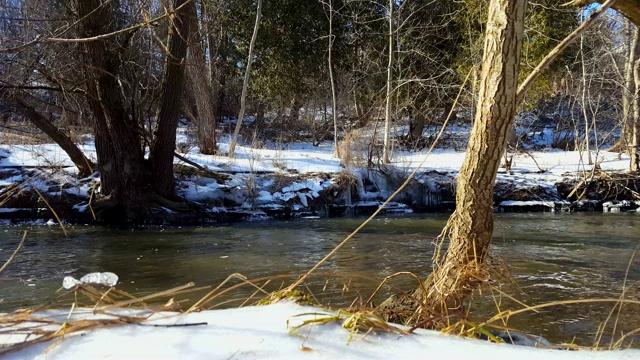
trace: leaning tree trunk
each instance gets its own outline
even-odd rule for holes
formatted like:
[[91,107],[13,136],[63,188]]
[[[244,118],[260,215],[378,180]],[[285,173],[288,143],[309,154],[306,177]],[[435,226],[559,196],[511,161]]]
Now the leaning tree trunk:
[[443,234],[449,238],[449,248],[443,258],[436,262],[438,266],[427,281],[429,292],[427,297],[430,304],[443,305],[443,312],[459,307],[477,278],[488,253],[493,233],[493,199],[495,179],[500,165],[501,157],[517,110],[517,92],[519,67],[523,36],[526,1],[520,0],[492,0],[489,7],[489,15],[485,39],[483,63],[476,116],[470,139],[466,157],[459,173],[456,197],[456,210],[449,220]]
[[32,107],[22,100],[14,97],[14,101],[11,102],[17,112],[25,118],[30,120],[35,126],[53,140],[66,153],[77,168],[79,177],[86,177],[92,175],[94,165],[90,160],[86,158],[84,154],[73,141],[71,138],[62,132],[47,119]]
[[[493,204],[494,184],[509,131],[515,117],[517,102],[517,83],[524,25],[526,1],[518,0],[491,0],[484,49],[484,54],[476,116],[470,138],[466,156],[458,176],[456,199],[456,210],[449,219],[443,234],[449,241],[449,248],[441,259],[435,259],[435,269],[425,281],[426,294],[421,290],[414,292],[411,301],[419,300],[418,319],[431,318],[438,319],[461,307],[469,292],[483,276],[483,268],[493,233]],[[391,299],[381,305],[383,312],[403,310],[405,303],[396,299]],[[403,314],[390,314],[389,318],[393,320],[407,320]]]
[[165,55],[167,59],[163,98],[155,132],[155,141],[150,153],[150,160],[152,168],[151,182],[154,193],[164,197],[172,197],[175,193],[175,180],[173,168],[173,161],[176,144],[176,133],[181,101],[184,85],[184,65],[187,52],[187,42],[190,32],[190,23],[188,14],[194,13],[196,9],[189,9],[195,6],[195,2],[188,0],[175,0],[174,6],[176,13],[171,19],[169,53]]
[[623,116],[624,122],[622,134],[620,140],[624,146],[624,151],[628,151],[628,145],[632,145],[633,127],[633,116],[632,111],[635,93],[634,89],[636,85],[634,81],[633,71],[636,60],[636,55],[640,46],[640,26],[635,26],[632,37],[625,65],[625,75],[623,92],[622,97]]

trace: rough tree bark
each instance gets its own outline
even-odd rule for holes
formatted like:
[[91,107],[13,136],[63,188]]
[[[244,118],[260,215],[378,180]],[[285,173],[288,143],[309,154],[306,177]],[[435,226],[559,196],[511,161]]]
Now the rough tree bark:
[[214,103],[213,93],[210,80],[210,72],[207,67],[202,34],[199,28],[198,16],[196,6],[189,6],[187,8],[192,36],[191,37],[187,57],[188,62],[187,69],[187,81],[186,85],[195,100],[196,112],[195,121],[197,128],[197,142],[202,154],[212,155],[216,153],[217,149],[216,136],[216,115],[214,111]]
[[151,181],[156,194],[165,197],[172,197],[175,193],[175,180],[173,168],[173,161],[176,144],[176,135],[181,101],[184,85],[184,68],[190,29],[189,14],[195,13],[195,3],[190,0],[176,0],[173,8],[180,9],[172,18],[170,33],[169,54],[166,54],[167,59],[163,99],[155,130],[155,139],[150,154],[150,161],[152,168],[152,174]]
[[459,173],[456,197],[456,210],[449,220],[443,234],[449,238],[449,248],[443,258],[436,262],[438,266],[427,281],[429,292],[426,297],[431,304],[443,304],[443,311],[458,308],[471,284],[465,283],[477,281],[474,275],[479,275],[488,252],[493,232],[493,199],[495,179],[501,162],[501,156],[515,117],[517,106],[517,95],[519,67],[523,38],[526,1],[518,0],[491,0],[485,40],[483,62],[475,122],[471,133],[466,157]]
[[[633,120],[632,115],[632,104],[634,93],[633,66],[640,43],[639,39],[640,31],[639,27],[635,26],[629,47],[625,63],[623,85],[624,85],[622,95],[622,110],[623,126],[621,136],[617,143],[612,146],[608,151],[615,151],[627,153],[629,151],[632,140],[633,129],[632,124]],[[626,26],[634,26],[627,22]]]
[[[140,190],[145,184],[143,151],[139,129],[136,119],[130,117],[126,109],[118,78],[121,68],[121,53],[124,49],[117,36],[83,43],[86,51],[85,64],[87,79],[96,79],[87,82],[87,99],[96,121],[96,147],[98,155],[98,164],[101,177],[101,194],[109,196],[118,205],[127,210],[127,217],[133,217],[142,204],[140,197]],[[91,37],[115,31],[115,18],[119,16],[117,4],[113,2],[105,3],[99,0],[85,0],[77,2],[81,37]]]
[[17,113],[29,121],[53,140],[66,153],[77,168],[79,177],[85,177],[90,176],[93,172],[94,165],[82,152],[72,140],[55,126],[44,116],[38,112],[35,108],[28,104],[23,100],[14,96],[9,96],[0,91],[0,97],[6,103],[11,105]]
[[[483,264],[488,253],[493,231],[493,204],[494,184],[504,148],[516,113],[519,66],[523,35],[526,0],[492,0],[489,6],[489,14],[485,39],[483,63],[476,116],[466,156],[458,176],[456,199],[456,210],[449,219],[443,234],[449,241],[449,247],[442,259],[435,259],[436,267],[425,282],[426,294],[421,290],[416,290],[411,298],[420,302],[416,319],[437,318],[461,307],[464,300],[477,281],[483,278]],[[393,315],[404,310],[402,301],[392,299],[382,304],[382,312],[392,311],[390,319],[397,320]],[[401,316],[400,320],[407,320]]]

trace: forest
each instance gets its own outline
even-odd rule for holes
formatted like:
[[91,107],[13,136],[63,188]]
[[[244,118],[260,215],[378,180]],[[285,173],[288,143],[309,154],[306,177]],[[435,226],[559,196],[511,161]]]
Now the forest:
[[[3,113],[3,137],[56,142],[68,155],[82,178],[98,170],[102,198],[96,204],[107,223],[113,208],[126,209],[126,221],[149,218],[149,208],[158,203],[178,209],[181,201],[176,198],[173,161],[176,148],[234,158],[235,144],[277,144],[333,142],[333,152],[345,166],[353,162],[371,168],[389,163],[393,149],[423,150],[433,143],[433,133],[448,117],[471,125],[477,101],[487,6],[485,1],[320,1],[284,0],[265,3],[250,1],[189,1],[170,3],[155,1],[52,1],[6,1],[2,4],[0,105]],[[636,170],[637,76],[638,31],[635,25],[617,12],[609,12],[559,56],[519,100],[519,109],[558,122],[552,148],[587,151],[608,148],[631,155],[630,170]],[[589,7],[570,6],[561,1],[545,0],[528,5],[518,80],[525,80],[547,53],[591,15]],[[95,158],[89,157],[76,146],[89,134],[96,146]],[[189,138],[176,145],[176,129],[183,124]],[[510,143],[526,140],[512,133]]]
[[463,0],[459,1],[258,0],[82,1],[0,0],[0,109],[2,116],[0,139],[0,204],[10,212],[49,220],[51,225],[70,223],[91,223],[122,226],[156,224],[215,224],[240,219],[361,215],[372,215],[311,269],[269,298],[288,299],[317,269],[381,212],[449,211],[450,217],[436,238],[431,270],[412,291],[396,293],[373,307],[380,319],[419,328],[442,329],[463,316],[472,292],[499,279],[488,252],[494,235],[494,213],[502,211],[636,211],[640,205],[640,33],[638,0],[570,1]]

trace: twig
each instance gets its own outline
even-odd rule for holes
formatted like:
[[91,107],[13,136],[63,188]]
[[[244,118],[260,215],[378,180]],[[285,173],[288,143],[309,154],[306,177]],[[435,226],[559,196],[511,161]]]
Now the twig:
[[[595,165],[594,165],[589,175],[584,177],[574,188],[569,194],[570,195],[566,196],[567,199],[574,195],[578,190],[580,186],[586,182],[588,180],[593,178],[595,174],[596,169],[598,169],[600,164],[601,164],[602,160]],[[584,194],[584,192],[582,193],[578,199],[579,200],[581,199]]]
[[41,43],[83,43],[101,40],[118,35],[135,31],[142,28],[151,26],[155,23],[165,18],[169,17],[179,10],[193,0],[189,0],[184,3],[172,11],[167,11],[162,15],[127,28],[118,30],[110,33],[98,35],[97,36],[82,38],[61,38],[36,36],[32,41],[15,47],[10,48],[0,49],[0,54],[7,53],[14,53],[35,45]]
[[640,193],[639,193],[628,187],[619,182],[615,182],[617,181],[607,173],[604,173],[603,171],[603,177],[606,177],[617,184],[619,186],[629,191],[634,198],[639,199],[640,199]]
[[545,57],[528,76],[518,88],[517,95],[517,104],[521,103],[525,95],[528,90],[538,78],[558,56],[565,49],[579,36],[588,28],[618,0],[607,0],[596,10],[591,14],[589,18],[585,21],[554,48]]
[[471,75],[471,71],[470,71],[464,81],[447,117],[444,122],[435,140],[429,149],[422,161],[413,171],[398,189],[392,194],[389,197],[375,212],[356,229],[343,240],[328,254],[314,266],[304,275],[294,283],[284,290],[285,294],[289,293],[302,283],[321,265],[338,251],[362,229],[378,215],[386,206],[390,202],[403,190],[414,177],[418,171],[426,161],[438,142],[445,129],[457,103],[467,81]]
[[53,209],[49,203],[40,192],[37,188],[36,186],[32,185],[32,187],[34,190],[44,202],[49,209],[51,211],[58,222],[65,236],[69,236],[64,225],[54,209]]
[[163,327],[167,328],[176,327],[180,327],[201,326],[207,326],[209,322],[198,322],[200,323],[195,323],[175,324],[164,324],[166,325],[160,324],[146,324],[138,323],[136,324],[140,326],[153,327]]
[[540,172],[544,172],[549,171],[546,169],[542,169],[538,163],[535,159],[535,157],[529,152],[525,150],[521,150],[521,151],[529,156],[534,162],[536,166],[539,170]]
[[14,251],[10,257],[4,264],[0,269],[0,272],[2,272],[12,261],[16,256],[18,252],[22,249],[24,243],[27,235],[27,231],[25,231],[23,236],[18,246],[15,251]]

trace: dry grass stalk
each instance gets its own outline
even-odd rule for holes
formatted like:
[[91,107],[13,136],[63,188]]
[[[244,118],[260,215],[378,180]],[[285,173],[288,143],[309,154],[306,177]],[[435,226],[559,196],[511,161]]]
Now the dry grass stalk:
[[409,183],[415,176],[417,172],[424,164],[432,152],[438,142],[444,131],[452,114],[465,85],[471,74],[471,72],[469,72],[463,83],[446,119],[445,120],[434,142],[421,162],[407,178],[404,182],[375,212],[356,229],[342,241],[329,253],[314,266],[303,276],[297,281],[288,287],[285,292],[293,291],[296,287],[303,283],[306,278],[319,268],[319,267],[336,253],[351,239],[380,213]]
[[43,201],[49,209],[53,214],[61,228],[65,236],[69,236],[64,225],[60,218],[56,212],[46,199],[37,188],[38,187],[31,185],[34,190]]
[[[350,332],[349,343],[357,333],[365,336],[370,333],[384,332],[404,335],[408,335],[410,332],[406,330],[390,324],[385,321],[377,315],[370,311],[361,311],[351,312],[339,310],[337,314],[315,313],[306,313],[298,315],[300,317],[312,315],[315,317],[311,319],[303,320],[301,324],[291,327],[290,334],[294,333],[302,327],[313,324],[326,324],[332,322],[339,322],[341,326]],[[289,320],[286,325],[289,327]]]
[[0,268],[0,272],[4,271],[13,260],[22,248],[24,243],[27,236],[27,231],[25,231],[23,236],[17,248],[16,249],[5,263]]
[[[174,297],[183,293],[201,291],[207,287],[195,288],[193,282],[185,285],[142,297],[136,297],[116,288],[109,288],[103,291],[91,286],[83,285],[70,292],[65,292],[51,303],[31,309],[23,309],[10,313],[0,315],[0,335],[24,335],[24,341],[0,347],[0,356],[13,352],[18,351],[35,344],[61,339],[70,335],[95,329],[128,324],[141,324],[159,311],[171,311],[176,310]],[[55,308],[55,304],[70,297],[74,299],[67,316],[62,317],[62,313],[52,314],[44,311],[49,308]],[[144,311],[131,316],[120,312],[109,313],[109,310],[120,309],[134,305]],[[147,302],[152,300],[156,302],[164,300],[164,304],[151,310]],[[84,318],[80,315],[97,315],[108,315],[111,318]],[[77,308],[84,308],[79,314]]]

